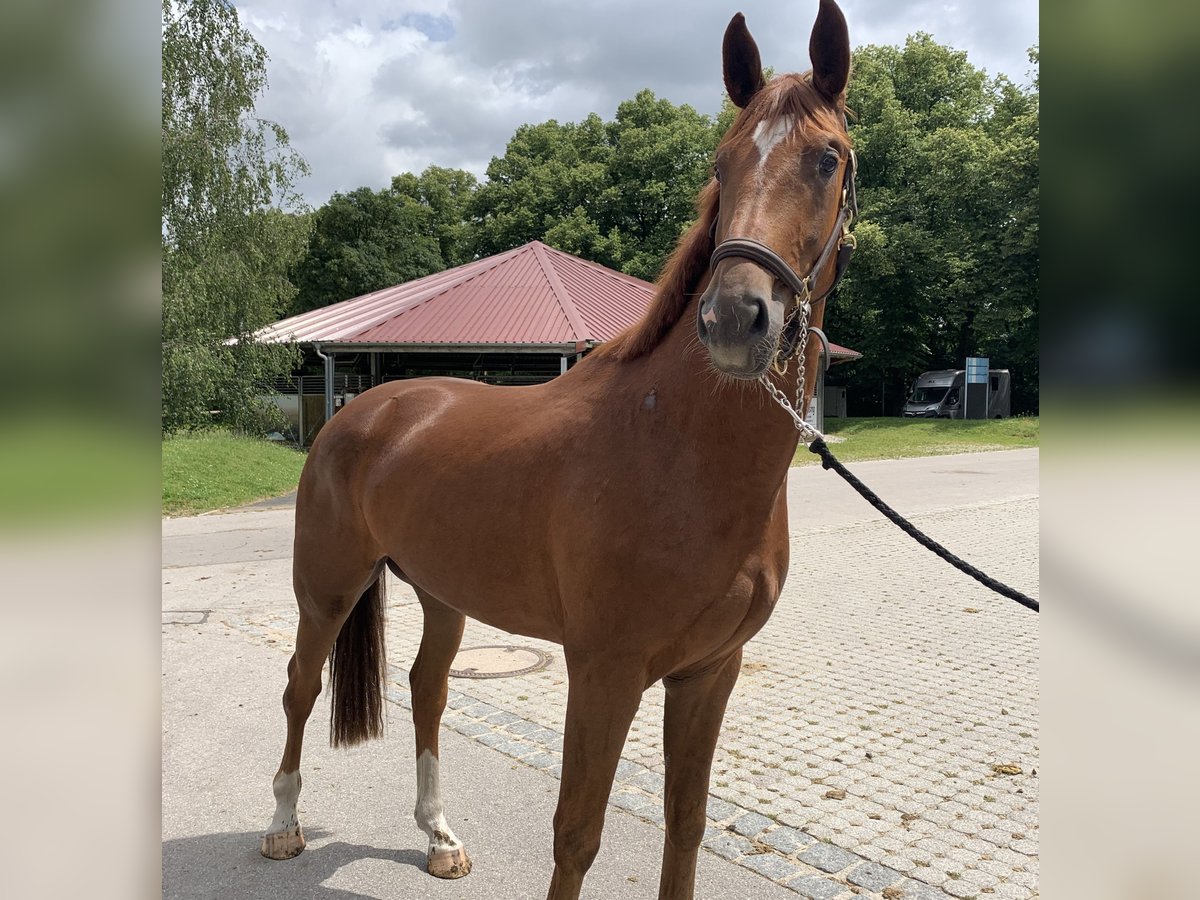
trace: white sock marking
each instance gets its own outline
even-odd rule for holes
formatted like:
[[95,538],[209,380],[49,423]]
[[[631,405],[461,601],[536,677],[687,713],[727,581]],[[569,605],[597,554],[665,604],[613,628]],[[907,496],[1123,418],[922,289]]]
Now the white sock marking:
[[429,852],[455,849],[462,846],[449,827],[445,818],[440,787],[439,759],[427,749],[422,752],[417,761],[417,785],[418,793],[414,816],[419,827],[429,838]]
[[281,773],[276,776],[272,785],[277,804],[275,815],[268,832],[270,834],[284,831],[298,826],[297,807],[298,798],[301,788],[301,777],[299,771],[291,773]]

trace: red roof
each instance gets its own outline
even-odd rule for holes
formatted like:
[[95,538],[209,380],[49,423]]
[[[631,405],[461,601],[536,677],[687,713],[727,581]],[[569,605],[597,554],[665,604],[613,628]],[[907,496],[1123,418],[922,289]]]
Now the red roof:
[[[520,247],[451,269],[275,322],[259,331],[255,337],[264,342],[343,343],[424,345],[432,344],[567,345],[608,341],[640,319],[653,298],[654,285],[534,241]],[[858,359],[856,352],[831,343],[833,359]]]
[[842,362],[847,362],[861,358],[862,354],[854,350],[829,341],[829,351],[831,360]]
[[654,295],[652,284],[554,249],[536,240],[513,250],[276,322],[260,331],[255,337],[268,342],[315,342],[393,344],[569,344],[607,341],[640,319]]

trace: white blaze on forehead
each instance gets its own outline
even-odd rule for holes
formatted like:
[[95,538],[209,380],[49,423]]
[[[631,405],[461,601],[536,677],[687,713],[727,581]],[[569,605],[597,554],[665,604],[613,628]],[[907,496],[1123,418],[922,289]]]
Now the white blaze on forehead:
[[752,138],[760,154],[759,165],[760,169],[774,148],[790,134],[795,124],[794,116],[784,115],[772,121],[763,120],[756,125]]

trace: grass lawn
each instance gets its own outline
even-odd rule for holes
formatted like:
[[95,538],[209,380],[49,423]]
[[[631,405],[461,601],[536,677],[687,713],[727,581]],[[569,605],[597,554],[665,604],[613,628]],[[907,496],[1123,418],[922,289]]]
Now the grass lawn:
[[162,513],[167,514],[190,514],[241,505],[256,500],[283,494],[295,488],[306,457],[302,452],[261,439],[233,435],[227,432],[213,431],[169,437],[162,441]]
[[[826,434],[843,440],[829,442],[833,452],[842,461],[889,459],[1032,447],[1039,445],[1039,417],[1024,417],[990,420],[915,419],[870,417],[866,418],[831,418],[826,420]],[[794,465],[819,464],[819,459],[802,444],[797,450]]]

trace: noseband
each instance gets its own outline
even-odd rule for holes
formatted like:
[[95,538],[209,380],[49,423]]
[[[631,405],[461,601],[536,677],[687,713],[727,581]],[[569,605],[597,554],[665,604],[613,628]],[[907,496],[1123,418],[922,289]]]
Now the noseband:
[[[793,291],[795,303],[785,324],[775,361],[776,365],[785,365],[798,351],[801,316],[797,314],[806,304],[810,307],[825,300],[837,287],[856,247],[856,241],[849,229],[858,212],[855,184],[856,156],[851,149],[843,179],[841,204],[837,220],[819,256],[807,274],[802,279],[783,258],[765,244],[750,238],[729,238],[717,244],[710,259],[710,269],[714,269],[721,260],[733,257],[748,259],[769,271]],[[836,267],[834,277],[828,288],[815,297],[812,290],[832,261]]]

